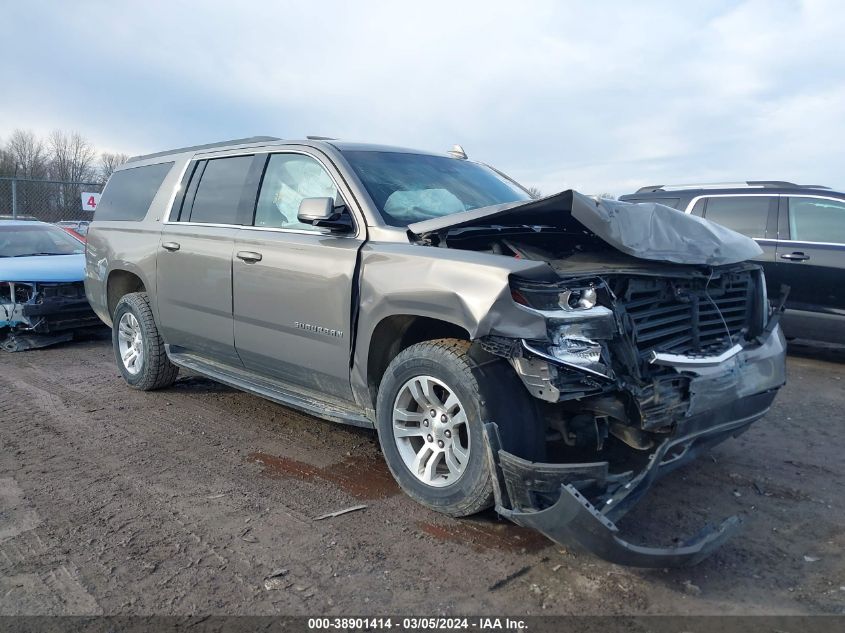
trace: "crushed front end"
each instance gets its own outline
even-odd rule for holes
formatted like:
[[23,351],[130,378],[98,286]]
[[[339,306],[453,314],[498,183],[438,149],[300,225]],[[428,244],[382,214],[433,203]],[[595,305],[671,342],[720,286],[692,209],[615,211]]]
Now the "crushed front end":
[[43,347],[73,339],[74,331],[101,325],[99,320],[91,308],[85,296],[83,281],[67,282],[0,282],[0,349],[11,352]]
[[725,439],[739,434],[768,411],[778,389],[785,383],[785,343],[777,323],[784,298],[772,309],[766,296],[762,271],[754,264],[740,263],[724,266],[676,266],[618,272],[608,271],[565,276],[565,269],[557,270],[560,282],[512,280],[513,298],[523,309],[544,315],[548,331],[544,340],[515,339],[490,335],[478,341],[487,352],[508,359],[530,393],[541,402],[550,438],[546,463],[527,461],[501,447],[494,420],[485,427],[495,474],[498,512],[519,524],[536,528],[558,542],[579,545],[614,563],[645,567],[694,565],[720,546],[737,528],[740,520],[734,516],[677,547],[647,548],[623,541],[615,524],[657,479]]

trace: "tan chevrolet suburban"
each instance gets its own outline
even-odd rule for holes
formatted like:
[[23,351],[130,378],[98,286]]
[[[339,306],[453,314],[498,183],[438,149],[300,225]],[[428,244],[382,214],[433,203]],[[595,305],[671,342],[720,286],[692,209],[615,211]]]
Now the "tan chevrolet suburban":
[[458,147],[447,155],[321,139],[289,141],[258,137],[132,158],[109,179],[88,235],[85,291],[98,316],[112,327],[117,364],[130,387],[146,390],[168,388],[182,367],[324,419],[376,429],[387,464],[402,489],[419,503],[456,517],[494,506],[500,515],[620,564],[663,567],[696,563],[717,548],[739,525],[736,516],[686,542],[665,547],[636,545],[622,539],[615,522],[640,499],[655,480],[765,416],[784,379],[785,344],[758,265],[747,262],[761,252],[753,240],[701,218],[654,203],[636,204],[589,198],[571,190],[535,200],[517,183],[492,167],[468,159]]

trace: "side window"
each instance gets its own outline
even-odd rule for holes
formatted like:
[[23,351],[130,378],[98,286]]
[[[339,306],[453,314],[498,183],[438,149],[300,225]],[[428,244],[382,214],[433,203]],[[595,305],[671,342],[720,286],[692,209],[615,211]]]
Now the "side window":
[[281,153],[271,155],[263,179],[258,199],[255,217],[255,226],[319,232],[313,225],[300,223],[297,218],[300,203],[304,198],[323,197],[332,197],[336,204],[342,204],[333,181],[320,163],[312,157],[300,154],[288,154]]
[[95,219],[99,221],[106,220],[137,221],[143,220],[155,196],[174,164],[172,161],[153,165],[120,170],[116,172],[110,177],[100,202],[95,211]]
[[705,219],[712,221],[752,238],[765,238],[766,229],[770,206],[774,198],[763,196],[740,196],[736,197],[710,197],[707,201],[705,215]]
[[825,199],[798,197],[790,197],[788,201],[790,239],[800,241],[838,243],[845,244],[845,202]]
[[253,159],[252,155],[208,160],[201,174],[195,173],[194,177],[200,178],[189,214],[183,209],[180,220],[198,223],[241,224],[238,214],[239,203]]

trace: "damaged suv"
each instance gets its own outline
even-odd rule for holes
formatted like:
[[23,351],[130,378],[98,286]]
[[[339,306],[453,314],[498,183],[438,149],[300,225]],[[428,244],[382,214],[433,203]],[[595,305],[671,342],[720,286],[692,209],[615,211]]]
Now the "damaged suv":
[[404,491],[420,503],[453,516],[467,516],[494,505],[499,514],[566,544],[578,544],[616,563],[649,567],[694,564],[718,547],[739,525],[736,516],[680,545],[652,548],[623,541],[614,522],[635,504],[656,479],[764,416],[785,379],[785,344],[759,267],[747,261],[760,253],[755,241],[702,219],[659,205],[595,200],[570,190],[537,200],[501,172],[469,160],[458,149],[446,155],[320,139],[289,141],[260,137],[133,158],[110,178],[88,235],[86,293],[96,313],[111,326],[118,367],[131,387],[148,390],[171,386],[180,367],[329,420],[376,428],[388,467]]

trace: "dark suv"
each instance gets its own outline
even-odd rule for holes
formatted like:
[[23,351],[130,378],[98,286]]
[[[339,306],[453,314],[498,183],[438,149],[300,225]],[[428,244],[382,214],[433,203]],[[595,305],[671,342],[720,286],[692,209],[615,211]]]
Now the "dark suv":
[[749,181],[741,184],[693,185],[670,186],[664,185],[642,187],[636,193],[621,196],[620,200],[631,202],[656,202],[716,222],[756,240],[763,252],[756,260],[765,270],[769,296],[778,296],[783,283],[791,287],[781,325],[788,338],[800,338],[845,344],[845,194],[819,185],[801,185],[780,181]]

